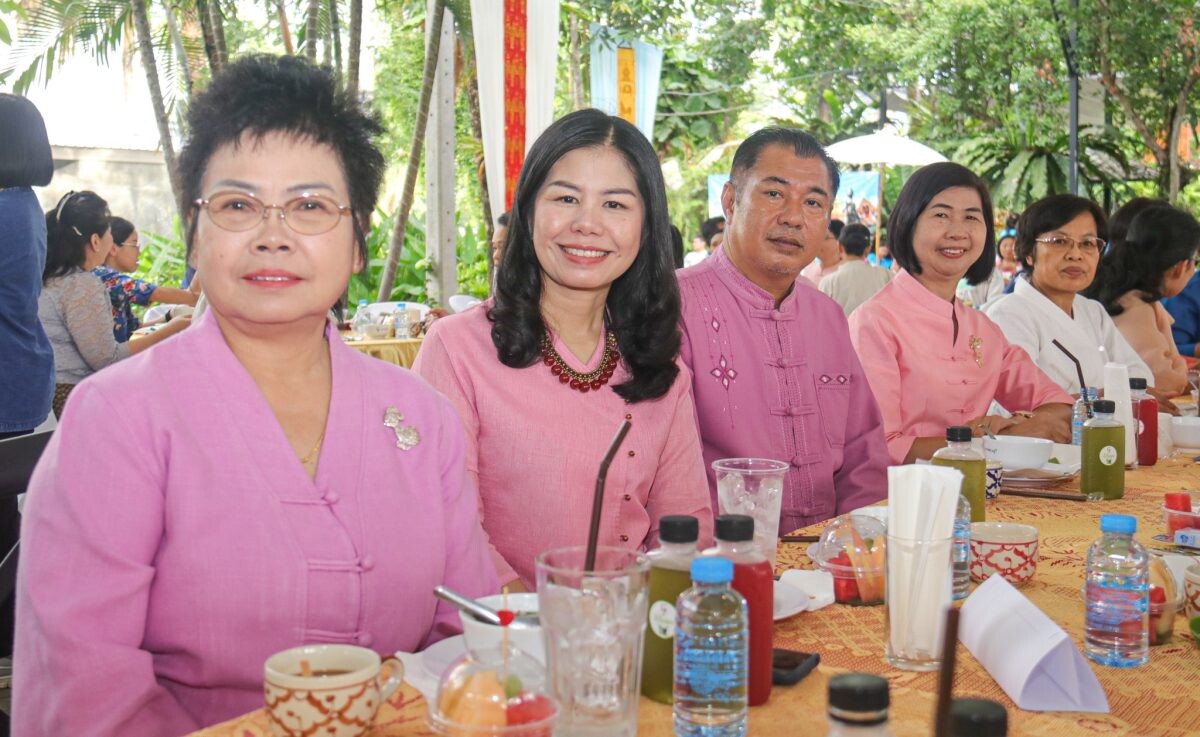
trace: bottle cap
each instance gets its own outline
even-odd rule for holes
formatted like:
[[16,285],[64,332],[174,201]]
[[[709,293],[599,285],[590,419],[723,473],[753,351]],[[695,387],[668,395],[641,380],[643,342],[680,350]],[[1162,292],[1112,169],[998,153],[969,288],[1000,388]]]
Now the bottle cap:
[[951,730],[951,737],[1005,737],[1007,733],[1007,712],[1003,706],[993,701],[973,698],[953,699],[950,710]]
[[1134,377],[1129,378],[1129,385],[1131,389],[1145,391],[1148,385],[1146,378]]
[[369,303],[368,299],[364,298],[360,298],[361,299],[357,303],[361,306],[365,306],[369,304]]
[[848,673],[835,676],[830,679],[828,687],[828,707],[846,712],[873,712],[885,710],[889,707],[889,685],[886,679],[877,675],[861,673]]
[[691,566],[691,577],[695,583],[726,583],[731,581],[733,577],[733,562],[726,558],[706,556],[693,559]]
[[1137,521],[1136,517],[1130,515],[1116,514],[1104,514],[1101,518],[1101,531],[1105,533],[1110,532],[1125,534],[1135,534],[1137,527]]
[[751,516],[729,514],[717,516],[715,526],[715,539],[731,542],[751,541],[754,537],[754,521]]
[[949,442],[971,442],[972,438],[972,432],[970,428],[965,426],[949,426],[946,431],[946,440]]
[[1115,412],[1115,401],[1108,399],[1096,399],[1093,404],[1093,408],[1094,412],[1099,413],[1111,414]]
[[659,538],[662,542],[675,543],[693,543],[697,541],[699,530],[698,521],[695,517],[687,515],[668,515],[660,518]]

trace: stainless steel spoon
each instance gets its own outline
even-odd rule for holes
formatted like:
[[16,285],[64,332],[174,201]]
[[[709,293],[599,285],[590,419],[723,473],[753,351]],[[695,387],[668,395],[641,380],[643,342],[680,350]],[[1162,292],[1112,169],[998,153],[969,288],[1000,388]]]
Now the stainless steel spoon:
[[[444,586],[438,585],[433,590],[436,597],[454,605],[461,610],[488,624],[499,626],[502,622],[497,612],[489,607]],[[513,624],[528,626],[540,626],[539,614],[535,613],[522,613],[515,617]]]

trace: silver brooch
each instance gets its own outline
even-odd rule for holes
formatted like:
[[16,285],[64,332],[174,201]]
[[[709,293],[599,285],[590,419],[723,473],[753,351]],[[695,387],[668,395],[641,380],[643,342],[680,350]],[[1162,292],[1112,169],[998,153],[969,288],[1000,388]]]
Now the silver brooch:
[[420,435],[417,429],[410,425],[401,425],[405,417],[394,407],[388,407],[385,412],[383,424],[393,429],[396,436],[396,445],[399,449],[408,451],[420,443]]

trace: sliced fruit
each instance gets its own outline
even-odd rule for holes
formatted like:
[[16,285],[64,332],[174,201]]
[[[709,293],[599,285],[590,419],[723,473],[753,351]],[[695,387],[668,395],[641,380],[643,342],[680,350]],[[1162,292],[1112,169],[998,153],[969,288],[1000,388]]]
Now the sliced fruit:
[[444,687],[439,702],[443,717],[449,721],[464,726],[504,726],[506,722],[506,697],[503,686],[493,671],[481,671],[472,674],[465,684],[454,693],[447,695]]

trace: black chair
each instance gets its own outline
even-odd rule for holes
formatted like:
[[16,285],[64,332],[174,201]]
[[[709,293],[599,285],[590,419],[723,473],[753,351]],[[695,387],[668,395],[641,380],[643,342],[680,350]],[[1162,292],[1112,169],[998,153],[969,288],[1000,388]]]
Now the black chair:
[[31,476],[54,430],[48,430],[0,440],[0,519],[0,550],[6,552],[0,566],[0,602],[7,602],[15,589],[19,542],[19,517],[16,511],[16,497],[26,491]]

